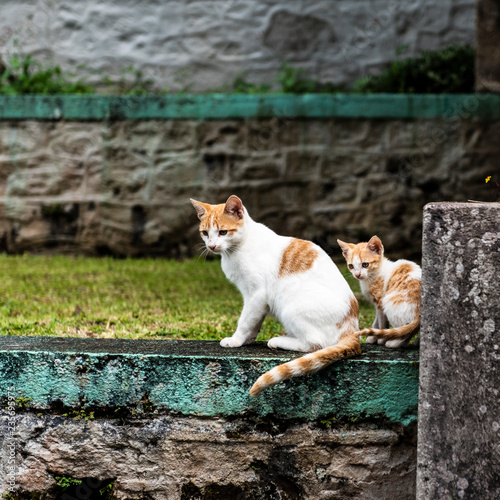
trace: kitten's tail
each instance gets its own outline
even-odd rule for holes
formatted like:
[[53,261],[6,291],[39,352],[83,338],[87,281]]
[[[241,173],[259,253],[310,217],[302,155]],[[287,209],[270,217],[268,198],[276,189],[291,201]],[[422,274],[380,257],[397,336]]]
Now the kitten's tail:
[[385,340],[399,339],[403,337],[411,337],[419,331],[420,327],[420,319],[419,317],[407,325],[395,328],[386,329],[382,329],[366,328],[359,332],[360,335],[373,335]]
[[256,397],[267,388],[294,377],[316,372],[324,368],[338,360],[352,357],[361,354],[361,347],[359,337],[362,334],[358,331],[345,334],[341,337],[338,343],[332,346],[307,354],[304,356],[275,367],[268,372],[259,377],[250,390],[250,395]]

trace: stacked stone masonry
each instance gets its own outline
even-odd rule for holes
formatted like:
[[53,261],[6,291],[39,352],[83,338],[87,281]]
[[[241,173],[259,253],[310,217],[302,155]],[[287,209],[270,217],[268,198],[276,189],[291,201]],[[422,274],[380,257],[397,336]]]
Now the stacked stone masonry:
[[0,251],[17,252],[27,251],[90,254],[190,256],[199,242],[195,215],[188,198],[215,203],[223,202],[231,193],[240,196],[253,217],[280,233],[315,240],[333,255],[338,254],[335,241],[338,237],[351,241],[364,240],[376,232],[393,254],[414,257],[420,255],[422,210],[425,203],[438,200],[465,201],[469,199],[493,200],[494,192],[483,180],[497,170],[497,159],[500,152],[500,122],[474,119],[355,119],[345,118],[317,119],[275,117],[221,120],[132,120],[100,122],[0,121]]

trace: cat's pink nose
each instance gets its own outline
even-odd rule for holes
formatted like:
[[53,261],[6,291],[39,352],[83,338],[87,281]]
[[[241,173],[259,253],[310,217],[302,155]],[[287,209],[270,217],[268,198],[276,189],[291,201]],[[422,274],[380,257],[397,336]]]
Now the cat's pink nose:
[[216,245],[209,245],[208,248],[213,251],[214,250],[216,249]]

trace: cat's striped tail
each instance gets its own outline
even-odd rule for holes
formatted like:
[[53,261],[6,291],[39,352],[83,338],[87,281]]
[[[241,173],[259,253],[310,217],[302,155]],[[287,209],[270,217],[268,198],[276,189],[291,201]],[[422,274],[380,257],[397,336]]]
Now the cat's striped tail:
[[360,331],[359,334],[363,336],[366,335],[372,335],[382,339],[387,340],[400,339],[404,337],[411,337],[419,331],[420,327],[420,318],[418,317],[412,322],[407,325],[395,328],[384,329],[366,328]]
[[361,347],[359,338],[360,332],[351,332],[343,335],[337,344],[324,348],[278,366],[259,377],[250,390],[250,395],[256,397],[267,388],[294,377],[317,372],[338,360],[352,357],[361,354]]

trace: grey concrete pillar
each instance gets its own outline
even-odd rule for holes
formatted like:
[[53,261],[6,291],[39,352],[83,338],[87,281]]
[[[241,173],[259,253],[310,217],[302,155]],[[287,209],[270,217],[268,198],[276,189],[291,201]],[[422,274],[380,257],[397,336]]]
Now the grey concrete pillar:
[[500,0],[476,0],[476,90],[482,92],[489,92],[500,93]]
[[500,203],[432,203],[424,208],[422,313],[417,494],[417,500],[453,499],[500,500]]

